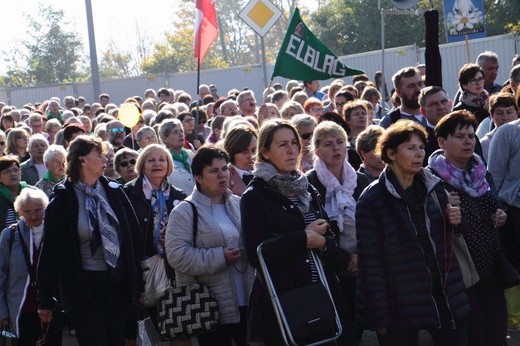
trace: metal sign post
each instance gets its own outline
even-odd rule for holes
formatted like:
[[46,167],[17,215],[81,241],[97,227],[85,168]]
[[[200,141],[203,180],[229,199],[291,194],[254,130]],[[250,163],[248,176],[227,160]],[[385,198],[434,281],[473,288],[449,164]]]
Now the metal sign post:
[[264,87],[267,87],[268,83],[267,74],[266,59],[264,37],[270,29],[276,22],[278,20],[282,13],[270,0],[251,0],[242,10],[238,16],[255,31],[260,37],[261,42],[263,75],[264,83]]

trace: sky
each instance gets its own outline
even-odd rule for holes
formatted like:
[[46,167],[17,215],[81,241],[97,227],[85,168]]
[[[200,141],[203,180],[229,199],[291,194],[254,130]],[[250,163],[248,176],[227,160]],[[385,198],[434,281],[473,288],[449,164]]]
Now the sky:
[[[165,0],[152,2],[132,0],[91,0],[98,57],[101,51],[106,50],[111,39],[124,50],[129,50],[137,41],[135,37],[136,25],[147,35],[155,41],[162,39],[163,33],[172,29],[172,19],[174,15],[177,0]],[[85,51],[88,55],[88,35],[85,0],[3,0],[1,5],[2,17],[0,24],[0,53],[8,52],[26,37],[26,25],[27,21],[24,14],[37,15],[38,3],[50,5],[55,9],[64,11],[64,17],[72,23],[68,30],[73,30],[80,34],[84,42]]]
[[[155,42],[161,42],[164,38],[163,32],[172,31],[176,5],[181,0],[163,0],[150,2],[139,0],[91,0],[98,57],[99,62],[101,52],[107,49],[111,41],[115,42],[119,47],[120,51],[133,51],[132,47],[137,44],[136,33],[136,26],[138,26],[141,32]],[[83,40],[86,54],[89,50],[85,0],[2,0],[1,8],[2,16],[0,23],[0,54],[5,55],[27,38],[26,18],[27,14],[34,16],[38,15],[38,3],[50,5],[56,10],[63,10],[65,19],[69,20],[72,25],[66,29],[77,31]],[[315,7],[316,0],[303,0],[299,2],[308,7]],[[5,71],[5,65],[0,59],[0,72]]]

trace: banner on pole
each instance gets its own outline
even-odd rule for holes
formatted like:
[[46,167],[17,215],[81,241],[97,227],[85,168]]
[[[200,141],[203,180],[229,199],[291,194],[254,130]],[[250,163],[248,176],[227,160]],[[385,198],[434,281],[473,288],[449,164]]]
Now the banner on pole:
[[196,17],[194,39],[194,56],[198,58],[201,64],[209,49],[217,37],[218,29],[215,6],[212,0],[196,0]]
[[363,74],[364,71],[349,68],[345,65],[322,43],[315,36],[302,21],[298,8],[296,8],[291,20],[284,40],[277,57],[273,73],[271,79],[277,76],[293,79],[302,80],[324,80],[332,78],[339,78],[352,75]]
[[465,40],[465,35],[468,35],[469,39],[486,37],[483,0],[444,0],[444,8],[446,31],[447,39],[448,43],[461,41]]

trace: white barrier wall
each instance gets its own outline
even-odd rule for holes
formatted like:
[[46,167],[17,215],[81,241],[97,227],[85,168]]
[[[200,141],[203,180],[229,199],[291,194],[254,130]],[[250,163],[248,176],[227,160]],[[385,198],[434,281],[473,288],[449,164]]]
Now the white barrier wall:
[[[172,74],[156,74],[124,79],[105,80],[101,82],[101,92],[108,93],[111,97],[111,102],[118,103],[123,102],[125,98],[136,95],[143,97],[144,91],[149,88],[171,87],[176,90],[181,89],[187,92],[196,98],[196,72]],[[226,95],[228,90],[235,88],[241,90],[247,86],[255,92],[256,97],[260,102],[264,86],[263,73],[261,65],[250,65],[214,70],[201,70],[201,83],[217,85],[219,95]],[[62,99],[67,95],[84,96],[88,103],[95,102],[98,97],[94,97],[91,83],[51,85],[35,87],[8,89],[0,89],[0,101],[20,107],[27,102],[40,102],[56,95]],[[520,39],[512,34],[479,39],[469,41],[470,61],[474,62],[479,53],[488,50],[496,52],[501,60],[498,76],[496,82],[500,84],[508,78],[511,61],[514,55],[520,51]],[[457,75],[460,68],[467,60],[466,47],[464,42],[440,45],[442,61],[443,86],[451,97],[457,92]],[[409,46],[385,49],[385,76],[389,91],[392,87],[390,78],[394,72],[403,67],[417,64],[424,61],[424,48]],[[342,61],[354,68],[364,70],[371,80],[377,70],[381,70],[381,51],[376,51],[340,57]],[[276,76],[273,82],[278,82],[285,86],[287,79]],[[271,76],[274,66],[267,65],[267,77]],[[331,80],[321,82],[322,86],[328,84]],[[346,81],[350,83],[352,78],[347,77]]]

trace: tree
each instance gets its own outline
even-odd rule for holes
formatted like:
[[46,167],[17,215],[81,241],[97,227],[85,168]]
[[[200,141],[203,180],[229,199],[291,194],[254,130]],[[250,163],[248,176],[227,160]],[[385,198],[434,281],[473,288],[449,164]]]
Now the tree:
[[74,81],[79,74],[78,70],[82,55],[83,49],[82,42],[78,33],[74,31],[68,31],[64,28],[70,27],[70,22],[64,18],[64,14],[62,10],[55,10],[50,6],[39,4],[39,13],[37,17],[28,16],[28,31],[29,39],[22,42],[25,52],[21,52],[24,59],[28,64],[22,68],[27,75],[31,84],[47,84],[69,82]]

